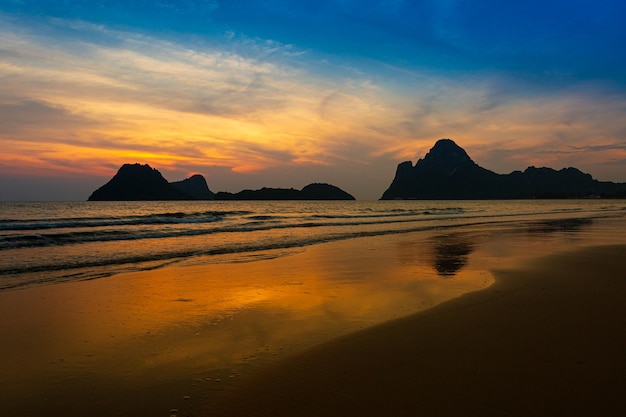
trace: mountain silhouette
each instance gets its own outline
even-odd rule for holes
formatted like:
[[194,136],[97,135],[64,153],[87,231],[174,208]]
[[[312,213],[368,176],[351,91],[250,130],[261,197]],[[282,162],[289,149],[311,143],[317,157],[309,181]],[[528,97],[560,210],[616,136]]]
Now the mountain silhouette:
[[498,174],[477,165],[462,148],[450,139],[440,139],[427,154],[414,165],[409,160],[398,165],[395,176],[390,186],[382,195],[381,200],[402,199],[517,199],[540,198],[578,198],[595,196],[600,197],[626,197],[626,184],[599,181],[575,168],[565,168],[558,171],[550,168],[542,168],[528,167],[524,172],[516,171],[509,174]]
[[305,200],[356,200],[353,196],[338,187],[329,184],[321,183],[313,183],[304,187],[301,191],[301,197]]
[[205,179],[202,175],[196,174],[184,180],[170,183],[179,190],[197,200],[212,200],[215,198],[215,194],[210,190]]
[[113,178],[103,186],[94,191],[88,199],[88,201],[141,201],[164,200],[192,200],[193,197],[170,184],[161,174],[158,170],[152,168],[148,165],[136,164],[125,164],[121,167]]
[[257,190],[244,190],[237,193],[220,192],[214,197],[218,200],[356,200],[353,196],[337,187],[329,184],[318,183],[314,183],[306,186],[301,190],[294,189],[270,188],[265,187]]
[[158,170],[152,168],[148,165],[136,164],[124,164],[112,179],[92,193],[87,201],[147,201],[170,200],[318,200],[355,200],[353,196],[333,185],[318,183],[309,184],[301,190],[292,189],[270,188],[265,187],[259,190],[246,190],[236,193],[220,192],[215,194],[210,190],[204,177],[197,174],[181,181],[169,183]]

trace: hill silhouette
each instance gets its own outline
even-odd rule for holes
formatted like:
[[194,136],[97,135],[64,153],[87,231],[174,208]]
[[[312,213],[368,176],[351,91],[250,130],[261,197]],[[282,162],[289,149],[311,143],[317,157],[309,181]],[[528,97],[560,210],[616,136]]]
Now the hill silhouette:
[[211,200],[215,199],[224,200],[355,200],[353,196],[333,185],[318,183],[309,184],[301,190],[274,188],[264,188],[257,190],[246,190],[236,193],[220,192],[215,194],[210,190],[204,177],[198,174],[184,180],[170,183],[163,177],[159,171],[147,165],[136,164],[124,164],[112,179],[92,193],[87,201],[147,201],[170,200]]
[[265,187],[257,190],[244,190],[237,193],[220,192],[216,194],[216,200],[356,200],[353,196],[337,187],[329,184],[318,183],[314,183],[306,186],[301,190],[294,189],[272,188]]
[[103,186],[94,191],[88,199],[88,201],[140,201],[163,200],[192,200],[193,197],[170,184],[161,174],[158,170],[152,168],[148,165],[136,164],[125,164],[121,167],[113,178]]
[[172,185],[184,193],[190,196],[194,199],[199,200],[212,200],[215,198],[215,194],[210,190],[205,179],[202,175],[196,174],[184,180],[170,183]]
[[390,186],[382,195],[381,200],[400,199],[517,199],[540,198],[626,197],[626,184],[599,181],[575,168],[565,168],[558,171],[550,168],[542,168],[528,167],[524,172],[516,171],[509,174],[498,174],[477,165],[462,148],[450,139],[440,139],[427,154],[414,165],[409,160],[398,165],[395,176]]
[[329,184],[321,183],[313,183],[304,187],[301,191],[301,197],[305,200],[356,200],[353,196],[338,187]]

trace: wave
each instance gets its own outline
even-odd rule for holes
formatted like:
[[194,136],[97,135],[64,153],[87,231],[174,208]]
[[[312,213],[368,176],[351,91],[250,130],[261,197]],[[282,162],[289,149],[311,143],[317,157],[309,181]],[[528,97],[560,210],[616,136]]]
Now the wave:
[[504,213],[488,213],[483,210],[469,211],[460,207],[445,207],[414,210],[402,209],[372,212],[367,214],[355,213],[320,214],[306,215],[299,213],[288,215],[260,214],[250,211],[212,211],[185,213],[181,212],[164,213],[139,216],[40,220],[4,220],[0,227],[0,251],[13,249],[51,247],[81,244],[85,243],[180,238],[218,234],[249,233],[272,230],[327,228],[335,228],[339,231],[344,228],[414,223],[451,219],[459,221],[478,218],[493,219],[530,215],[579,212],[579,209],[566,209],[560,208],[534,212],[527,211]]
[[250,212],[226,211],[208,211],[206,212],[186,213],[182,212],[153,214],[135,216],[109,217],[54,218],[42,219],[0,219],[0,231],[48,230],[51,229],[66,229],[92,227],[128,226],[145,225],[187,224],[208,223],[218,221],[228,216],[250,214]]
[[247,233],[271,230],[326,227],[337,227],[371,225],[418,221],[413,219],[404,221],[352,222],[329,222],[323,223],[307,222],[275,224],[271,221],[252,221],[229,227],[219,227],[199,229],[165,230],[143,230],[139,229],[125,230],[102,230],[98,231],[92,230],[67,233],[53,233],[17,234],[0,237],[0,250],[26,248],[71,245],[93,242],[103,242],[154,239],[179,238],[186,237],[208,235],[219,233]]
[[[60,263],[42,263],[4,268],[0,268],[0,277],[5,276],[28,274],[34,274],[32,278],[15,281],[11,280],[0,280],[0,290],[4,290],[33,285],[45,282],[62,282],[68,280],[85,280],[109,276],[122,272],[152,269],[178,262],[192,257],[236,254],[240,255],[241,261],[258,259],[247,255],[256,252],[282,250],[290,250],[327,242],[363,237],[368,237],[401,234],[431,230],[440,230],[459,227],[461,225],[443,225],[442,224],[395,229],[350,231],[338,233],[308,236],[298,236],[293,238],[271,239],[243,242],[237,242],[213,248],[206,248],[194,247],[193,249],[166,251],[158,253],[146,252],[138,255],[122,256],[84,260],[73,258],[72,262]],[[464,223],[463,226],[478,225],[492,222],[479,221]],[[46,277],[41,277],[35,274],[45,272]],[[282,256],[292,252],[288,251],[276,256]]]
[[[524,221],[572,217],[595,217],[624,212],[622,203],[609,204],[542,202],[463,202],[448,204],[421,202],[359,202],[348,205],[341,203],[233,203],[212,205],[212,210],[206,210],[206,203],[136,204],[124,206],[81,206],[79,211],[44,210],[22,213],[22,206],[0,220],[0,290],[45,282],[90,279],[126,271],[156,267],[194,257],[211,256],[211,262],[220,262],[221,256],[232,254],[230,258],[253,259],[248,255],[270,250],[286,253],[305,246],[337,240],[462,227],[471,225],[514,224]],[[540,225],[537,230],[548,229]]]
[[[309,215],[298,214],[286,215],[259,214],[249,211],[212,211],[187,213],[181,212],[163,213],[138,216],[70,218],[23,220],[0,220],[0,250],[68,245],[90,242],[102,242],[149,239],[155,239],[205,235],[219,233],[252,232],[273,229],[354,226],[425,220],[416,217],[432,214],[461,214],[464,210],[456,209],[443,209],[438,211],[428,210],[424,211],[406,210],[393,213],[344,214],[330,215],[319,214]],[[191,227],[166,228],[168,225]],[[223,224],[225,220],[229,220],[228,224]]]

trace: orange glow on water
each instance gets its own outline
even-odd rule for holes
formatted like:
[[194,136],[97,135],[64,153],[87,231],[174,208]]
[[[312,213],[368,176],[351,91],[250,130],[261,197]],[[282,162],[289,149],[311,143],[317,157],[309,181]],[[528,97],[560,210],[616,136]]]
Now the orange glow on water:
[[92,407],[103,396],[109,406],[118,407],[133,387],[141,386],[150,396],[145,402],[153,409],[171,409],[167,402],[192,392],[196,395],[232,387],[240,376],[258,370],[268,363],[286,355],[382,322],[414,313],[471,291],[485,288],[494,282],[490,270],[507,270],[549,252],[589,245],[590,237],[607,243],[620,237],[619,232],[607,240],[606,229],[615,227],[608,223],[588,235],[586,231],[576,238],[567,231],[560,233],[545,232],[494,230],[489,226],[478,226],[461,233],[440,230],[427,233],[361,238],[312,246],[289,253],[269,252],[222,256],[219,260],[191,258],[186,261],[160,269],[124,274],[94,280],[0,292],[0,333],[6,343],[0,344],[0,355],[13,359],[4,364],[0,376],[0,389],[11,394],[11,405],[22,410],[33,391],[47,408],[52,401],[64,410],[79,396],[78,406]]
[[[18,358],[23,355],[10,349],[41,351],[26,366],[15,360],[15,368],[7,368],[16,381],[36,369],[44,373],[72,372],[76,366],[97,367],[100,376],[124,373],[129,378],[178,361],[198,363],[196,373],[223,367],[239,367],[251,358],[280,352],[283,348],[295,349],[387,320],[421,310],[462,293],[488,285],[492,278],[483,271],[470,266],[460,270],[456,279],[442,279],[433,268],[429,245],[420,249],[414,245],[410,261],[402,257],[398,243],[389,239],[383,242],[385,250],[374,252],[368,239],[341,242],[342,251],[333,250],[333,244],[316,246],[304,253],[253,262],[241,262],[234,257],[232,263],[197,265],[193,259],[185,265],[129,274],[87,282],[36,288],[27,291],[1,293],[4,321],[0,331],[15,342],[2,348],[4,354]],[[24,298],[34,294],[39,301],[24,315]],[[57,363],[57,358],[64,358],[64,364]],[[135,361],[139,354],[146,360]],[[25,333],[20,329],[32,329]]]

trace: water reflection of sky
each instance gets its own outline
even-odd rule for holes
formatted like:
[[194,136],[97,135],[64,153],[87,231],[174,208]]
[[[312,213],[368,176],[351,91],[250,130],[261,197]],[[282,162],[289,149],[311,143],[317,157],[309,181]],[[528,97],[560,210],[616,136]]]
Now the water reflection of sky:
[[[13,359],[1,365],[0,390],[11,393],[6,409],[26,411],[23,404],[35,401],[51,403],[48,413],[73,409],[94,400],[104,405],[92,415],[115,413],[114,408],[135,388],[158,390],[162,385],[184,387],[188,392],[207,397],[237,381],[240,376],[277,357],[383,321],[410,314],[464,293],[486,287],[493,281],[489,269],[505,267],[516,259],[526,259],[551,251],[601,240],[620,240],[608,222],[578,223],[564,227],[542,227],[523,225],[474,227],[455,233],[436,231],[430,233],[357,239],[309,247],[301,253],[260,261],[174,267],[119,276],[87,282],[50,286],[0,293],[0,336],[4,342],[0,347],[0,355]],[[177,409],[191,403],[175,404],[182,396],[164,392],[152,401],[155,413],[171,405]]]
[[459,280],[443,280],[432,267],[428,243],[415,254],[411,262],[402,262],[402,242],[407,236],[380,238],[366,238],[309,247],[303,253],[258,261],[175,267],[118,276],[87,282],[39,287],[21,291],[0,293],[0,310],[5,318],[0,327],[3,339],[13,341],[0,347],[0,354],[14,358],[0,377],[0,389],[6,385],[23,387],[23,392],[16,391],[16,403],[26,400],[25,394],[32,391],[63,404],[64,391],[71,390],[87,399],[86,386],[107,386],[108,394],[119,400],[123,390],[137,384],[157,384],[161,381],[178,380],[183,384],[201,379],[206,389],[219,378],[221,388],[232,382],[243,372],[282,355],[384,321],[416,312],[462,293],[484,287],[492,281],[486,271],[459,271]]

